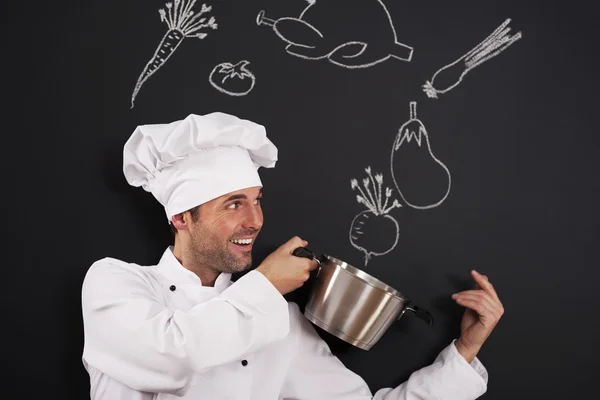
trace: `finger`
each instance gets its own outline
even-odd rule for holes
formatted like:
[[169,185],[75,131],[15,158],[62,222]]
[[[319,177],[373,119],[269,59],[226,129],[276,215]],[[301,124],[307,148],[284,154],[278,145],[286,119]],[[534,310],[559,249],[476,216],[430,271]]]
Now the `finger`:
[[452,296],[453,298],[457,296],[469,295],[482,296],[495,308],[499,308],[503,305],[490,294],[486,292],[482,289],[475,289],[473,290],[467,290],[456,293]]
[[481,320],[496,320],[497,316],[490,309],[488,305],[478,299],[470,297],[461,297],[456,298],[456,303],[459,305],[472,310],[476,312]]
[[492,310],[497,308],[495,301],[489,294],[481,290],[472,290],[468,291],[460,292],[456,298],[471,299],[477,300],[482,302],[486,304],[486,306]]
[[299,247],[307,247],[308,243],[308,242],[304,240],[297,236],[295,236],[289,240],[282,247],[283,250],[287,253],[292,254],[294,250],[295,250]]
[[490,312],[483,303],[473,299],[459,298],[456,301],[458,305],[462,306],[471,311],[477,314],[478,321],[481,325],[487,329],[492,329],[496,324],[499,320],[499,317]]
[[303,269],[307,271],[311,271],[317,268],[318,264],[316,260],[314,258],[312,259],[302,258],[300,261],[299,267],[300,266],[302,266]]
[[489,280],[488,277],[474,270],[471,271],[473,277],[479,286],[497,300],[500,301],[498,296],[493,286]]
[[476,311],[481,316],[487,316],[492,317],[495,319],[499,319],[500,315],[500,312],[498,308],[494,306],[490,299],[481,292],[479,294],[473,293],[460,294],[455,300],[459,304],[472,309]]

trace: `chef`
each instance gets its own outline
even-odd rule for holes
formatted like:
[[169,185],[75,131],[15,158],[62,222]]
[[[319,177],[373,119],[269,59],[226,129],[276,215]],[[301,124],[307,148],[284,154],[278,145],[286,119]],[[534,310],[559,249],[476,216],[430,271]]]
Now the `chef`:
[[[466,308],[461,327],[461,335],[442,350],[432,364],[414,372],[407,381],[396,387],[384,388],[372,393],[362,378],[344,366],[301,313],[295,303],[287,302],[284,295],[302,286],[316,267],[315,261],[293,256],[292,251],[309,243],[298,237],[291,238],[252,270],[251,250],[263,223],[262,186],[258,171],[260,167],[273,168],[279,153],[261,125],[222,112],[190,116],[178,122],[138,126],[124,146],[124,174],[129,184],[150,192],[164,208],[174,234],[174,243],[166,249],[156,265],[140,265],[112,258],[104,258],[93,263],[87,271],[82,287],[82,308],[84,327],[83,364],[90,377],[90,397],[94,400],[230,399],[241,400],[313,399],[334,400],[406,400],[429,399],[460,400],[476,399],[487,390],[488,372],[476,356],[503,313],[503,307],[487,277],[471,271],[477,287],[454,295],[456,302]],[[232,274],[244,272],[238,280],[231,281]]]

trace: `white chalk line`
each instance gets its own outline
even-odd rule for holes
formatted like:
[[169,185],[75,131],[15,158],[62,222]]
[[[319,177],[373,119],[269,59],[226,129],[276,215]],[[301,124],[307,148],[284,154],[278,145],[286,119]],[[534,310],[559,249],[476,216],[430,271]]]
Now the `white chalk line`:
[[[254,74],[246,67],[251,63],[245,59],[235,64],[227,62],[216,65],[211,72],[209,76],[209,82],[214,88],[223,93],[232,96],[244,96],[251,92],[254,87],[256,80]],[[225,80],[234,78],[237,78],[241,80],[250,79],[250,87],[244,91],[233,91],[224,88]],[[215,77],[219,74],[224,74],[224,77],[218,81]]]
[[[392,204],[388,207],[388,202],[392,195],[392,189],[386,187],[385,196],[385,201],[383,201],[383,174],[376,174],[374,179],[371,170],[371,166],[364,169],[368,176],[362,180],[363,188],[359,184],[358,179],[352,178],[351,183],[352,190],[358,189],[359,193],[356,197],[357,202],[364,205],[367,209],[361,212],[354,217],[350,225],[349,238],[351,245],[364,254],[365,267],[373,256],[380,256],[390,253],[396,246],[399,239],[399,225],[395,218],[388,214],[392,209],[402,207],[400,203],[394,199]],[[387,249],[383,251],[371,251],[355,242],[365,233],[361,230],[366,222],[358,218],[363,218],[368,221],[371,216],[376,217],[382,217],[391,220],[395,227],[395,237],[392,245]]]
[[198,31],[205,28],[217,29],[218,26],[214,17],[207,18],[202,16],[211,11],[213,7],[203,4],[197,15],[192,9],[197,0],[173,0],[175,1],[165,3],[166,9],[159,9],[160,20],[168,26],[168,30],[163,37],[155,51],[152,57],[145,66],[136,83],[131,98],[131,108],[134,107],[135,100],[144,83],[161,68],[163,67],[185,38],[195,38],[202,39],[206,37],[207,33]]
[[[469,71],[480,65],[486,61],[498,55],[512,45],[513,43],[522,38],[521,31],[512,36],[508,36],[511,29],[508,25],[512,19],[507,19],[486,38],[480,43],[461,57],[453,62],[440,68],[433,76],[431,81],[427,81],[422,86],[423,90],[429,98],[438,98],[439,94],[443,94],[453,89],[460,84]],[[445,71],[448,75],[456,65],[465,62],[461,67],[461,72],[458,79],[448,87],[440,88],[435,88],[435,80],[438,75]]]
[[[393,34],[393,41],[394,45],[402,48],[408,55],[404,56],[390,53],[384,56],[380,56],[369,62],[363,62],[357,61],[359,56],[368,55],[368,43],[360,41],[352,41],[340,44],[325,54],[311,56],[294,51],[294,47],[314,49],[315,46],[294,42],[287,38],[277,29],[276,25],[278,21],[293,20],[308,27],[322,38],[324,37],[320,30],[303,20],[306,13],[311,7],[318,5],[318,1],[308,1],[308,5],[300,14],[298,18],[288,17],[284,17],[277,20],[265,17],[264,10],[260,11],[256,19],[257,24],[270,26],[280,38],[288,44],[285,49],[291,55],[307,60],[319,60],[327,58],[331,63],[344,68],[352,69],[365,68],[373,66],[392,58],[404,61],[411,62],[414,50],[412,47],[398,41],[397,34],[390,14],[382,0],[372,0],[377,2],[385,14]],[[357,45],[362,46],[354,55],[342,55],[340,60],[336,60],[332,58],[337,52],[346,47]]]
[[[410,119],[402,125],[393,143],[392,148],[390,163],[392,179],[403,201],[409,206],[415,209],[423,210],[437,207],[444,202],[450,192],[451,186],[451,175],[449,170],[433,153],[428,134],[422,121],[417,118],[416,108],[417,104],[415,101],[410,101]],[[423,137],[427,145],[427,149],[434,162],[444,169],[448,177],[448,186],[445,195],[437,202],[425,205],[418,205],[408,201],[405,195],[401,189],[394,172],[394,154],[404,142],[408,143],[413,139],[416,141],[418,146],[421,147]],[[415,132],[411,133],[407,126],[418,122],[419,128],[418,133]]]

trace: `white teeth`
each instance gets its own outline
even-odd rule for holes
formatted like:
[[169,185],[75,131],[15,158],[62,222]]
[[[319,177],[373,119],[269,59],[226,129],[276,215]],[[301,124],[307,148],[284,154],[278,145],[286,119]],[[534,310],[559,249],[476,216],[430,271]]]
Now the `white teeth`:
[[238,240],[231,240],[232,243],[245,245],[250,244],[252,243],[252,239],[240,239]]

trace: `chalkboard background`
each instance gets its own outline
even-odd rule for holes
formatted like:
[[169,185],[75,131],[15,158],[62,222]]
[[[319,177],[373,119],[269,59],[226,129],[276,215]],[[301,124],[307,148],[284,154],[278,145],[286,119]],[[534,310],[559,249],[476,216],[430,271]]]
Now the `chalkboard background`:
[[[189,115],[223,111],[262,123],[279,149],[280,160],[274,170],[263,170],[265,225],[255,251],[255,263],[294,234],[307,239],[314,250],[332,254],[387,282],[435,315],[435,324],[430,328],[410,314],[394,325],[373,349],[367,353],[319,331],[346,365],[365,378],[372,390],[400,384],[415,370],[432,362],[436,354],[458,334],[462,311],[449,296],[472,285],[468,273],[473,267],[489,275],[507,311],[479,355],[491,375],[486,399],[560,399],[580,397],[597,386],[600,327],[598,323],[598,195],[598,42],[594,14],[580,2],[535,1],[385,1],[399,40],[415,49],[411,62],[390,59],[369,68],[347,69],[324,60],[310,61],[286,53],[284,42],[267,26],[256,26],[256,15],[263,9],[269,18],[297,17],[308,4],[303,0],[209,1],[218,26],[203,39],[186,38],[165,65],[144,83],[131,109],[131,96],[136,81],[167,30],[158,13],[164,2],[155,0],[12,2],[3,8],[3,128],[5,247],[4,305],[10,310],[3,322],[5,372],[1,398],[88,398],[89,382],[80,360],[83,342],[79,287],[92,261],[108,256],[142,264],[154,264],[171,240],[162,207],[147,192],[127,186],[121,171],[123,144],[138,124],[171,122]],[[417,102],[417,116],[426,128],[433,153],[451,171],[452,183],[448,197],[438,207],[422,210],[409,207],[400,199],[391,179],[390,152],[399,127],[409,120],[409,102]],[[366,207],[358,203],[350,179],[364,179],[369,165],[404,207],[389,211],[400,227],[396,248],[364,265],[364,254],[349,242],[351,220]],[[427,98],[421,87],[439,69],[477,45],[508,17],[513,33],[522,32],[523,38],[495,57],[470,71],[458,86],[436,99]],[[232,96],[216,91],[207,78],[217,64],[247,60],[257,83],[247,96]],[[357,30],[379,45],[388,38],[385,24],[371,22],[368,11],[358,24],[352,17],[376,1],[340,1],[339,17],[329,22],[336,33]],[[307,287],[289,296],[302,304]],[[421,170],[415,167],[409,179],[419,183]]]

